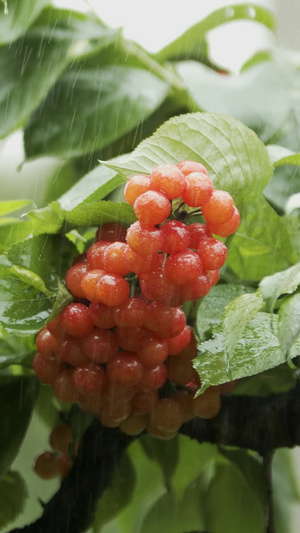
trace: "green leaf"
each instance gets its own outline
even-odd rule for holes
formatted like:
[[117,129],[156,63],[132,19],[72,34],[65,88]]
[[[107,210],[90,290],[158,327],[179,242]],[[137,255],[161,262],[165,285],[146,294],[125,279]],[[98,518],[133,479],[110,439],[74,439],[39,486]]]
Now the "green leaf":
[[128,178],[137,173],[150,173],[157,165],[167,163],[176,163],[185,159],[191,159],[203,163],[207,168],[216,188],[227,190],[233,196],[238,207],[243,208],[246,197],[248,203],[252,200],[256,202],[272,175],[272,168],[266,148],[258,138],[255,133],[234,118],[223,115],[206,113],[195,113],[178,116],[169,120],[155,132],[152,136],[145,140],[136,148],[128,159],[120,161],[116,159],[105,163],[109,167],[124,175]]
[[233,394],[241,395],[258,396],[266,397],[275,394],[286,392],[295,386],[297,378],[297,372],[286,363],[275,368],[266,371],[260,374],[239,380],[236,385]]
[[203,44],[203,40],[207,32],[221,25],[235,20],[246,19],[258,22],[263,24],[270,29],[273,30],[275,26],[275,22],[274,17],[271,12],[262,7],[252,4],[241,4],[239,5],[232,5],[216,10],[201,21],[190,28],[181,36],[169,44],[156,54],[156,58],[160,61],[182,57],[183,53],[186,56],[193,55],[198,51]]
[[8,214],[13,213],[27,206],[32,203],[31,200],[12,200],[8,201],[1,201],[0,204],[0,217],[2,217]]
[[205,506],[206,516],[206,527],[215,533],[250,533],[257,531],[264,531],[265,527],[265,508],[256,491],[252,489],[239,468],[232,463],[216,463],[215,474],[209,486],[206,496]]
[[8,471],[0,484],[0,500],[2,503],[0,511],[0,529],[5,527],[19,516],[23,512],[28,494],[27,487],[25,481],[18,471]]
[[160,466],[162,470],[164,477],[166,487],[169,492],[172,486],[172,480],[173,476],[178,464],[179,458],[179,442],[178,437],[174,437],[173,439],[165,441],[154,438],[149,435],[144,435],[140,440],[141,443],[145,451],[148,456],[152,461],[156,461]]
[[33,378],[15,377],[11,382],[0,386],[0,415],[1,419],[0,432],[0,481],[4,477],[10,466],[17,454],[24,438],[30,419],[32,410],[36,399],[38,388],[37,380]]
[[109,487],[104,492],[100,499],[97,507],[95,519],[93,525],[93,530],[96,532],[102,531],[103,525],[110,521],[131,503],[132,496],[135,490],[136,478],[136,474],[133,461],[127,452],[122,457],[117,469],[116,469]]
[[50,0],[24,0],[21,2],[17,0],[8,0],[7,5],[7,10],[3,9],[0,9],[0,45],[13,41],[22,35],[33,23],[45,6],[49,4]]
[[[292,354],[291,350],[296,341],[299,339],[300,333],[300,294],[298,293],[285,300],[282,304],[280,308],[279,313],[278,334],[281,345],[286,355],[286,357],[290,357]],[[300,343],[298,343],[298,349],[300,355]]]
[[0,322],[7,331],[16,333],[18,335],[30,335],[39,330],[46,322],[53,306],[58,288],[58,280],[63,277],[70,266],[77,251],[75,247],[67,238],[59,236],[42,235],[37,237],[33,237],[11,247],[6,256],[1,256],[0,271],[0,293],[1,297],[0,310]]
[[230,376],[228,375],[225,354],[224,334],[220,330],[214,332],[213,338],[198,345],[198,355],[193,364],[200,375],[203,389],[210,385],[216,385],[227,382],[229,378],[232,380],[257,374],[269,369],[277,366],[285,362],[285,356],[280,344],[278,337],[278,317],[262,312],[258,312],[247,325],[242,336],[237,343],[230,364]]
[[278,166],[277,163],[281,160],[294,154],[292,151],[287,148],[283,146],[271,144],[270,143],[267,147],[267,148],[270,158],[271,161],[274,166]]
[[168,84],[149,72],[141,69],[113,64],[108,66],[83,66],[75,63],[59,80],[40,107],[32,117],[25,131],[25,149],[28,157],[43,155],[77,156],[95,151],[108,145],[128,132],[153,113],[166,98],[169,88]]
[[291,105],[290,96],[294,78],[294,68],[289,64],[283,61],[261,63],[237,75],[224,76],[201,64],[193,61],[179,63],[176,68],[178,73],[184,81],[192,98],[203,111],[210,112],[224,113],[240,120],[246,125],[258,133],[262,140],[266,142],[277,132],[288,115]]
[[[76,57],[74,46],[80,44],[80,50],[84,52],[89,43],[89,39],[96,42],[97,47],[103,38],[103,47],[117,37],[117,31],[106,29],[101,22],[72,11],[49,8],[44,10],[39,18],[22,38],[12,44],[0,48],[0,69],[3,81],[0,97],[0,138],[5,136],[22,125],[39,105],[66,66]],[[20,3],[25,6],[25,10],[21,8],[19,1],[15,13],[20,12],[26,22],[31,19],[30,15],[26,17],[26,11],[28,11],[28,4],[34,7],[35,1]],[[50,123],[45,130],[49,131]]]
[[105,201],[93,201],[84,205],[80,205],[71,211],[65,213],[66,221],[76,226],[97,226],[111,222],[123,222],[124,225],[133,223],[136,219],[132,207],[125,202],[121,203]]
[[35,342],[34,337],[20,338],[16,337],[15,335],[11,335],[4,331],[5,330],[0,329],[0,368],[4,368],[13,364],[21,364],[28,356],[36,351],[35,346]]
[[[98,166],[86,175],[73,186],[69,191],[64,194],[55,202],[44,208],[30,212],[29,216],[33,224],[33,232],[36,236],[42,233],[56,233],[62,230],[66,221],[78,225],[88,226],[95,223],[101,225],[102,216],[100,213],[100,201],[125,182],[125,178],[117,174],[113,171],[103,166]],[[108,205],[105,201],[101,203],[105,213]],[[128,211],[128,205],[125,209]]]
[[0,254],[6,251],[8,247],[27,238],[31,234],[32,228],[32,223],[28,220],[24,220],[20,221],[15,221],[4,225],[0,225]]
[[244,279],[254,280],[258,280],[275,272],[287,268],[297,261],[297,256],[294,249],[290,234],[283,218],[279,216],[271,206],[262,198],[256,198],[255,203],[248,203],[242,210],[243,216],[237,232],[230,243],[228,252],[227,263],[237,275]]
[[211,333],[215,329],[222,325],[223,315],[225,307],[242,294],[253,292],[253,289],[239,285],[228,284],[224,285],[215,285],[206,296],[199,301],[199,306],[197,310],[196,321],[196,330],[197,334],[201,340],[205,340]]
[[250,320],[263,306],[264,302],[259,291],[255,293],[249,294],[243,294],[231,302],[226,306],[223,318],[223,323],[224,341],[226,352],[226,357],[229,362],[234,352],[234,350],[238,341],[241,337],[242,333]]
[[[103,527],[102,533],[120,532],[121,533],[140,533],[143,521],[146,514],[165,491],[164,481],[161,469],[157,463],[150,461],[140,443],[138,438],[129,448],[129,454],[135,468],[136,482],[134,491],[131,497],[130,505],[125,506],[118,514],[116,518]],[[99,529],[96,527],[93,529],[94,533],[98,533]],[[123,490],[128,491],[128,486]]]
[[300,263],[298,263],[292,267],[281,272],[279,272],[271,276],[267,276],[261,281],[260,286],[262,296],[266,302],[267,308],[271,313],[274,309],[276,301],[281,295],[288,294],[292,294],[296,290],[300,283]]

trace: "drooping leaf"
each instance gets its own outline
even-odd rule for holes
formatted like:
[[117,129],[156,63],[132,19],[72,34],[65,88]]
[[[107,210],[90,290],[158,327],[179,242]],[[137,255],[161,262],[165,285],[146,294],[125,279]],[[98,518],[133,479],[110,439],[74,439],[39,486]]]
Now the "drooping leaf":
[[173,476],[178,464],[179,458],[179,442],[178,437],[174,437],[173,439],[165,441],[154,438],[149,435],[144,435],[140,441],[145,451],[148,456],[152,461],[156,461],[160,466],[162,470],[164,477],[166,487],[169,492],[171,489]]
[[280,345],[278,337],[278,317],[262,312],[258,312],[250,321],[245,328],[241,337],[237,343],[230,362],[230,375],[228,372],[225,351],[224,334],[219,327],[219,331],[215,331],[212,339],[203,342],[198,345],[198,355],[193,364],[201,377],[203,389],[210,385],[215,385],[236,379],[257,374],[269,369],[277,366],[285,362],[285,355]]
[[281,295],[288,294],[292,294],[297,288],[300,283],[300,263],[298,263],[293,266],[283,271],[270,276],[265,277],[260,283],[260,287],[262,296],[266,302],[267,308],[271,313],[274,308],[276,301]]
[[[45,10],[22,38],[12,44],[0,48],[0,67],[2,83],[2,88],[0,98],[0,138],[5,136],[22,125],[39,105],[66,66],[80,53],[84,52],[94,43],[97,49],[103,40],[103,46],[117,38],[118,32],[112,29],[108,29],[99,21],[84,15],[68,10],[60,10],[51,7]],[[37,1],[21,2],[25,8],[20,8],[20,3],[12,11],[12,17],[14,12],[24,16],[25,25],[31,15],[27,16],[29,4],[32,8]],[[38,13],[38,10],[32,17],[32,22]],[[78,48],[78,40],[80,40],[80,48]],[[50,125],[45,129],[49,132]],[[0,24],[3,17],[0,16]]]
[[200,52],[206,33],[215,28],[223,24],[236,20],[252,20],[263,24],[273,31],[275,25],[275,21],[271,12],[260,6],[252,4],[241,4],[239,5],[230,5],[216,10],[205,18],[190,28],[182,35],[169,44],[156,54],[156,58],[161,61],[179,58],[183,56],[188,57],[193,57]]
[[253,531],[264,531],[265,525],[265,508],[257,493],[247,481],[239,468],[231,462],[216,464],[214,476],[210,483],[206,497],[205,507],[206,511],[206,527],[215,533],[248,533],[253,533]]
[[1,256],[0,270],[1,274],[0,281],[0,292],[1,296],[0,311],[0,322],[7,331],[20,335],[30,335],[39,330],[46,322],[53,306],[58,288],[58,280],[64,276],[77,252],[75,247],[67,238],[59,236],[42,235],[37,237],[33,237],[11,247],[6,255]]
[[[139,441],[138,439],[129,447],[129,455],[135,467],[136,482],[134,491],[131,497],[130,504],[121,509],[116,518],[105,525],[100,533],[110,533],[114,531],[122,533],[129,532],[136,533],[140,532],[144,518],[148,511],[166,490],[161,469],[157,463],[150,461]],[[98,533],[99,529],[94,526],[93,533]]]
[[28,496],[28,490],[25,481],[18,471],[8,471],[0,484],[0,500],[2,503],[0,511],[0,529],[4,528],[11,522],[16,519],[19,514],[21,514],[24,509],[26,500]]
[[0,386],[0,413],[1,417],[0,434],[0,480],[3,478],[17,454],[24,438],[30,419],[32,410],[36,399],[38,388],[37,379],[19,376],[11,380],[9,384],[4,384]]
[[98,504],[95,519],[93,525],[94,532],[102,531],[103,525],[109,522],[125,508],[130,504],[132,496],[135,490],[136,478],[134,463],[129,455],[124,454],[113,476],[111,484],[105,491]]
[[[157,109],[166,97],[169,89],[168,84],[149,72],[144,70],[123,65],[95,66],[76,64],[63,74],[40,107],[32,117],[25,131],[25,149],[28,157],[42,155],[77,156],[95,151],[108,145],[122,136],[148,117]],[[47,128],[43,127],[46,122]]]

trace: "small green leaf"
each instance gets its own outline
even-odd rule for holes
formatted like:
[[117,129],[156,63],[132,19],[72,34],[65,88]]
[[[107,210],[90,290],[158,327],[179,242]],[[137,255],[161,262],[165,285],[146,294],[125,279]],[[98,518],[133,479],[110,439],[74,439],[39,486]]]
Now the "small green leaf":
[[121,203],[105,201],[95,201],[88,203],[88,202],[83,205],[80,205],[69,212],[65,212],[66,221],[76,226],[97,226],[111,222],[123,222],[123,224],[130,224],[137,220],[136,219],[132,207],[126,203]]
[[63,226],[64,220],[63,212],[58,202],[56,201],[50,204],[49,206],[39,209],[30,212],[28,215],[32,224],[32,232],[34,236],[36,236],[45,233],[51,233],[49,234],[57,233],[61,230]]
[[3,478],[17,454],[24,438],[30,420],[31,414],[36,398],[38,390],[38,384],[36,378],[26,378],[18,376],[12,379],[9,384],[4,384],[0,386],[0,416],[1,420],[0,431],[0,480]]
[[[286,299],[281,306],[279,311],[278,334],[281,345],[287,357],[288,357],[292,354],[291,350],[296,341],[299,339],[300,333],[300,294],[298,293]],[[299,354],[300,356],[300,343],[298,343]]]
[[194,55],[196,50],[200,48],[207,32],[223,24],[236,20],[246,19],[258,22],[273,30],[275,26],[275,22],[273,14],[268,10],[253,4],[242,4],[238,5],[230,5],[216,10],[205,18],[190,28],[181,36],[169,44],[156,54],[156,58],[160,61],[171,59],[184,56]]
[[179,442],[178,437],[174,437],[173,439],[165,441],[154,438],[148,435],[144,435],[140,440],[141,443],[146,453],[151,460],[158,462],[162,470],[164,477],[166,487],[169,492],[172,486],[172,480],[173,476],[178,464],[179,460]]
[[0,500],[2,503],[0,511],[0,529],[6,527],[9,523],[13,521],[23,512],[28,494],[27,487],[25,481],[18,471],[8,471],[0,484]]
[[236,299],[239,296],[246,293],[250,293],[254,291],[253,289],[239,285],[228,284],[220,285],[214,286],[206,296],[200,301],[196,318],[196,331],[201,341],[204,340],[216,329],[222,324],[224,310],[226,306]]
[[1,329],[0,332],[0,367],[4,368],[13,364],[21,364],[28,356],[36,351],[35,346],[35,342],[34,337],[27,337],[25,338],[17,337],[8,333]]
[[75,247],[66,237],[47,235],[42,235],[37,237],[33,237],[11,247],[6,255],[1,257],[0,271],[1,275],[0,280],[0,322],[7,331],[16,333],[18,335],[30,335],[39,330],[46,322],[53,306],[58,288],[58,280],[64,276],[67,270],[71,266],[74,256],[78,253]]
[[74,297],[73,296],[68,290],[64,284],[58,278],[57,291],[57,292],[54,304],[51,313],[49,317],[49,321],[53,319],[60,314],[65,307],[69,304],[74,301]]
[[276,301],[281,295],[293,293],[296,290],[300,283],[300,263],[297,263],[296,265],[281,272],[279,272],[271,276],[267,276],[261,281],[260,286],[262,296],[266,302],[267,308],[271,313],[274,309]]
[[259,291],[255,293],[249,294],[243,294],[228,304],[225,309],[223,320],[224,341],[227,357],[229,362],[234,352],[235,347],[243,332],[246,326],[251,319],[263,306],[264,302]]
[[[242,336],[237,343],[230,364],[230,380],[239,379],[243,377],[254,375],[275,367],[285,362],[285,356],[280,344],[278,337],[278,317],[262,312],[257,312],[245,328]],[[216,385],[227,382],[229,378],[225,356],[225,350],[224,335],[222,331],[215,331],[213,338],[198,345],[198,355],[193,364],[200,375],[203,389],[210,385]]]

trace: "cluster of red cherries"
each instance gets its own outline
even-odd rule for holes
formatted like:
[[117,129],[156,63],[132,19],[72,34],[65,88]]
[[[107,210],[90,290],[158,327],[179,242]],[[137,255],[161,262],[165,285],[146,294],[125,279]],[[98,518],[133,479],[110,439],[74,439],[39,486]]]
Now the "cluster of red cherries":
[[[178,164],[159,165],[150,176],[140,175],[134,176],[127,182],[124,193],[125,200],[132,205],[137,219],[128,229],[119,223],[104,224],[97,230],[96,239],[85,254],[78,257],[66,275],[66,285],[75,300],[38,333],[36,343],[38,352],[34,358],[33,367],[39,380],[53,387],[55,396],[62,402],[78,403],[81,408],[96,415],[105,427],[118,427],[128,435],[137,435],[146,429],[154,438],[171,439],[183,423],[195,417],[213,418],[220,410],[220,394],[228,391],[231,387],[211,387],[194,399],[201,383],[192,363],[197,354],[195,338],[181,307],[184,302],[198,300],[206,295],[219,278],[219,271],[226,259],[227,249],[223,241],[213,238],[213,234],[226,237],[235,232],[240,222],[240,216],[229,193],[215,189],[206,169],[200,162],[182,161]],[[195,216],[202,217],[202,222],[192,222]]]

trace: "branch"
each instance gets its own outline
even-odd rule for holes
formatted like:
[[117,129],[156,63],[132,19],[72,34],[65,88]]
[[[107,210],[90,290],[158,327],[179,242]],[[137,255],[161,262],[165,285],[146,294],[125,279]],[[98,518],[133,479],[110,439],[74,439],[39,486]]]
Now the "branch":
[[14,529],[9,533],[81,533],[89,527],[93,520],[98,499],[109,485],[113,474],[123,453],[133,439],[122,433],[118,429],[104,428],[99,421],[95,420],[85,433],[79,454],[69,475],[62,482],[59,490],[49,502],[44,505],[43,515],[35,522],[23,528]]
[[222,408],[219,414],[211,420],[196,419],[184,424],[179,432],[197,440],[201,443],[206,442],[250,449],[258,452],[263,456],[269,451],[282,447],[293,447],[300,444],[300,382],[295,387],[286,393],[276,394],[266,397],[236,396],[234,395],[222,398]]
[[[134,438],[125,435],[117,429],[104,428],[96,419],[85,433],[79,455],[69,475],[62,483],[58,492],[44,507],[44,513],[36,522],[23,528],[14,529],[11,533],[82,533],[92,522],[98,499],[109,485],[114,471],[123,453]],[[218,416],[211,420],[197,419],[186,423],[181,427],[180,432],[202,443],[206,442],[240,447],[255,450],[264,457],[278,447],[291,447],[300,444],[300,383],[288,392],[267,397],[230,396],[222,398],[222,408]]]

